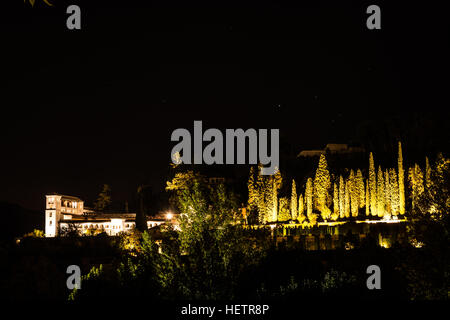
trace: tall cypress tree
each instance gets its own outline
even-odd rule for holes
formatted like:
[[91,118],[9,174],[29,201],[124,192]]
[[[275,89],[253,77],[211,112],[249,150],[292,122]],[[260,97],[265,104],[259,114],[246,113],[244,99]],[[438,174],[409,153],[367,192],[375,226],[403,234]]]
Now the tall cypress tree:
[[288,198],[283,197],[279,199],[279,206],[278,221],[284,222],[287,221],[291,220],[291,215],[289,211],[289,202]]
[[333,183],[333,211],[332,220],[337,220],[339,217],[339,193],[337,184],[336,183]]
[[269,205],[271,205],[272,191],[270,182],[270,178],[265,177],[261,173],[261,163],[258,166],[258,172],[256,173],[257,177],[256,182],[256,188],[255,192],[257,193],[257,199],[258,213],[259,223],[264,224],[268,222],[270,217],[269,216]]
[[351,216],[353,217],[357,217],[358,213],[359,205],[359,192],[358,187],[356,181],[356,179],[353,168],[350,172],[349,183],[350,200],[351,206]]
[[290,206],[292,219],[295,220],[297,219],[298,212],[297,208],[298,210],[297,204],[298,206],[297,198],[296,185],[295,180],[292,180],[292,184],[291,197]]
[[399,214],[400,203],[399,198],[399,190],[397,177],[395,168],[391,168],[389,172],[390,187],[391,193],[390,204],[391,202],[391,211],[392,215],[396,215],[395,216]]
[[399,193],[400,213],[401,215],[405,214],[405,196],[404,175],[403,163],[402,148],[401,143],[399,140],[398,145],[398,177]]
[[300,222],[298,223],[302,223],[306,218],[304,214],[304,201],[303,194],[300,194],[298,201],[298,211],[297,220]]
[[370,181],[366,180],[366,195],[365,208],[366,216],[369,216],[370,214],[370,197],[369,186],[369,182]]
[[364,179],[362,175],[362,173],[360,169],[357,170],[356,178],[356,182],[359,195],[359,207],[362,208],[365,206],[365,190]]
[[422,171],[420,167],[417,163],[415,163],[414,167],[410,168],[409,171],[408,177],[410,186],[412,203],[412,208],[414,209],[421,194],[424,192],[423,175]]
[[319,162],[314,181],[314,196],[316,207],[321,213],[323,218],[327,219],[331,213],[329,208],[327,206],[327,199],[329,196],[329,190],[331,186],[330,176],[325,155],[321,154]]
[[344,214],[346,218],[350,217],[350,196],[349,187],[349,183],[348,178],[345,183],[345,192],[344,209]]
[[137,194],[139,202],[139,209],[136,214],[136,229],[142,232],[148,229],[147,226],[146,212],[145,199],[145,189],[149,187],[150,186],[144,185],[140,185],[137,190]]
[[342,175],[340,175],[339,180],[339,212],[340,218],[344,218],[345,216],[345,184]]
[[431,186],[431,168],[430,166],[428,157],[426,157],[425,166],[425,186],[426,190],[429,190]]
[[255,176],[254,167],[252,166],[251,165],[250,170],[249,177],[247,185],[248,189],[248,209],[251,210],[257,209],[258,205],[258,200],[259,194],[256,181],[255,180]]
[[377,186],[377,213],[379,217],[383,217],[385,213],[384,211],[385,207],[385,197],[384,186],[385,182],[382,169],[381,170],[381,166],[380,165],[378,169]]
[[272,222],[273,222],[277,221],[278,217],[278,198],[276,181],[274,180],[273,179],[272,186]]
[[373,154],[371,151],[369,159],[369,181],[370,201],[370,209],[372,217],[377,215],[377,193],[376,186],[377,188],[376,181],[376,176],[374,164]]
[[386,169],[384,174],[385,178],[385,211],[390,214],[391,214],[391,189],[390,182],[389,173],[388,169]]
[[313,220],[313,192],[312,179],[310,178],[308,178],[306,185],[305,197],[306,197],[307,216],[310,222],[313,222],[310,220]]

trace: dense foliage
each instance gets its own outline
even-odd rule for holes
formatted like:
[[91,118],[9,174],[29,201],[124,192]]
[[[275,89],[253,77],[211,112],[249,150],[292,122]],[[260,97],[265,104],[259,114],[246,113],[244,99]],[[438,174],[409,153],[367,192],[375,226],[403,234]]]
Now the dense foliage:
[[[440,155],[434,164],[430,165],[428,157],[426,157],[424,169],[416,162],[407,171],[408,188],[405,188],[405,178],[402,145],[398,142],[397,168],[383,167],[379,164],[376,168],[373,152],[369,154],[368,170],[347,168],[345,176],[333,173],[328,166],[326,156],[321,153],[314,177],[307,177],[304,186],[298,187],[293,179],[290,196],[290,206],[286,209],[286,197],[279,192],[283,176],[279,170],[275,176],[268,177],[259,175],[251,166],[248,185],[249,195],[247,209],[259,215],[258,223],[262,224],[285,223],[290,221],[308,227],[315,226],[319,221],[365,219],[368,215],[375,219],[389,220],[402,218],[408,207],[408,215],[411,216],[424,193],[431,189],[434,180],[439,179],[433,172],[449,170],[441,164],[449,160]],[[423,213],[435,210],[432,206],[421,212]],[[306,210],[306,215],[301,213]],[[363,173],[366,172],[366,178]]]

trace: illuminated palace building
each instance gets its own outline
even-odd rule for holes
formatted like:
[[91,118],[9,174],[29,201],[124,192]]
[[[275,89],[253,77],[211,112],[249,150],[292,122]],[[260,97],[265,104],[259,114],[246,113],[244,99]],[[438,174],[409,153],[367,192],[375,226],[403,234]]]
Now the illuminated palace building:
[[[92,234],[104,232],[110,235],[116,235],[121,232],[127,232],[133,229],[135,226],[136,213],[99,213],[84,207],[84,201],[76,197],[58,194],[51,194],[46,196],[45,225],[45,237],[55,237],[62,233],[70,230],[74,230],[80,234]],[[149,228],[157,226],[165,222],[164,218],[156,219],[147,220],[147,227]]]

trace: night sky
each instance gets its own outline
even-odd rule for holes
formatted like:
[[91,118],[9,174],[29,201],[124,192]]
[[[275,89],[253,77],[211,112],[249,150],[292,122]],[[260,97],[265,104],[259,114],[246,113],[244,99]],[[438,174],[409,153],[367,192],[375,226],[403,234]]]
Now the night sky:
[[[279,128],[283,140],[288,142],[295,151],[323,148],[327,142],[345,143],[354,141],[360,124],[394,118],[398,119],[423,118],[432,130],[428,133],[434,143],[448,149],[449,134],[445,127],[449,118],[449,12],[438,2],[395,1],[395,5],[379,1],[299,1],[288,3],[269,1],[144,1],[105,1],[53,0],[54,7],[48,7],[38,0],[34,8],[18,0],[4,0],[0,12],[0,36],[2,47],[1,123],[0,200],[18,204],[34,210],[43,210],[45,193],[54,192],[79,196],[91,203],[104,182],[112,186],[113,198],[124,201],[132,197],[139,183],[148,183],[157,191],[164,189],[170,158],[170,133],[177,128],[193,129],[193,120],[203,120],[203,128]],[[66,6],[77,3],[82,9],[82,31],[66,29]],[[379,4],[382,14],[382,30],[366,29],[366,7],[371,4]]]

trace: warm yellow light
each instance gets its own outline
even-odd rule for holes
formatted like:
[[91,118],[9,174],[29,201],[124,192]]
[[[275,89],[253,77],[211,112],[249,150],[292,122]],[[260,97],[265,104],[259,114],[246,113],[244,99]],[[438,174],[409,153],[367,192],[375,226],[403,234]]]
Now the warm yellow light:
[[170,212],[166,214],[166,218],[167,220],[171,220],[173,218],[173,214]]
[[385,240],[384,239],[381,243],[381,246],[385,248],[389,248],[390,247],[389,242],[388,242]]
[[414,246],[416,248],[422,248],[424,244],[423,243],[423,242],[418,241],[415,239],[411,239],[410,242],[410,244]]

